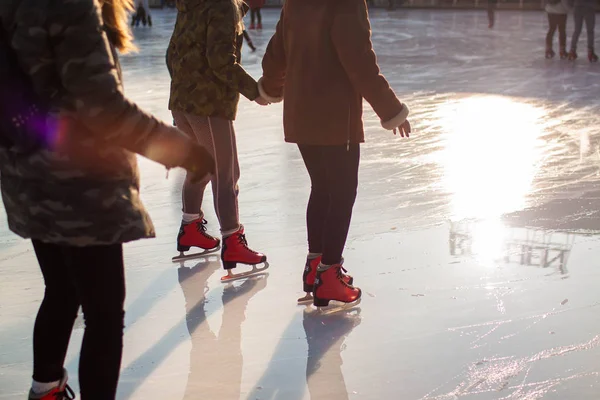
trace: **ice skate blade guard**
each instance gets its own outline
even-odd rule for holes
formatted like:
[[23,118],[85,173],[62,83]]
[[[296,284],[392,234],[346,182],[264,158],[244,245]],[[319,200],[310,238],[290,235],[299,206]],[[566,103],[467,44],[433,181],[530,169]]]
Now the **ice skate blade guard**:
[[245,272],[234,274],[231,269],[227,269],[227,275],[221,277],[221,282],[224,283],[231,282],[237,280],[244,279],[250,277],[260,275],[265,273],[263,272],[269,268],[269,264],[266,260],[261,268],[256,266],[257,265],[252,265],[252,270]]
[[197,258],[214,253],[220,250],[221,246],[220,245],[216,247],[211,249],[206,249],[202,251],[195,253],[189,254],[185,254],[182,252],[177,256],[172,257],[172,262],[178,262],[192,259]]

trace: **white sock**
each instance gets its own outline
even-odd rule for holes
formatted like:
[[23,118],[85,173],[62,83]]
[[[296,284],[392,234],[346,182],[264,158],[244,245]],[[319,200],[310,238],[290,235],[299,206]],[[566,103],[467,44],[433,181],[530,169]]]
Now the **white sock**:
[[223,240],[229,237],[243,229],[243,225],[240,225],[236,228],[231,230],[223,231],[221,232]]
[[188,224],[200,218],[200,214],[197,214],[183,213],[182,218],[182,220],[184,224]]
[[46,383],[38,382],[34,380],[32,382],[32,391],[37,394],[42,394],[48,392],[53,389],[59,386],[60,384],[60,380],[55,381]]

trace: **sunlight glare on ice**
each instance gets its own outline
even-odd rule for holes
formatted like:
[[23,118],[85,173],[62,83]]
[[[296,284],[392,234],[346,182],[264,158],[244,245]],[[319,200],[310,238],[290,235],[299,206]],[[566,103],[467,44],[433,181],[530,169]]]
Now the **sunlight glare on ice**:
[[542,154],[543,110],[532,105],[508,97],[475,95],[467,98],[459,99],[441,104],[438,108],[437,115],[445,132],[440,162],[444,171],[443,184],[451,196],[453,218],[457,219],[470,218],[484,219],[497,217],[504,213],[524,207]]

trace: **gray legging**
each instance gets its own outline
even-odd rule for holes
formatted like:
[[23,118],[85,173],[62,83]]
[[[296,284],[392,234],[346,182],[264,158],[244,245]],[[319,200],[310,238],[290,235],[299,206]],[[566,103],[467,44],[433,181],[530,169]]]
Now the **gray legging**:
[[235,134],[232,121],[217,117],[210,117],[196,116],[185,113],[173,111],[173,116],[178,128],[196,140],[209,151],[215,160],[216,168],[215,174],[200,182],[192,183],[187,175],[182,191],[183,213],[203,215],[202,206],[204,191],[208,183],[212,181],[213,197],[215,210],[220,223],[222,236],[228,236],[240,229],[238,205],[238,182],[240,175]]
[[582,29],[584,21],[585,20],[586,27],[587,33],[587,42],[589,51],[594,49],[594,38],[595,16],[595,9],[592,7],[574,7],[574,20],[575,26],[572,38],[571,46],[571,50],[574,51],[577,49],[577,45]]

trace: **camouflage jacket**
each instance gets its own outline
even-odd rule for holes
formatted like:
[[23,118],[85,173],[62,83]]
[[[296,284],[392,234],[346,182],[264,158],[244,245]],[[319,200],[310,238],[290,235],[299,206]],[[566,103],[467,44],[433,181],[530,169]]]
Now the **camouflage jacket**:
[[139,176],[135,151],[167,166],[176,166],[168,149],[170,145],[187,146],[190,140],[177,130],[158,121],[124,98],[114,53],[103,30],[99,10],[94,0],[3,0],[0,6],[1,22],[11,36],[11,45],[16,51],[21,65],[30,75],[36,91],[50,101],[57,114],[57,129],[52,132],[52,147],[26,155],[0,148],[0,163],[2,196],[10,229],[21,236],[52,243],[81,246],[119,243],[154,236],[154,229],[139,197]]
[[243,34],[237,33],[234,23],[235,15],[231,0],[177,0],[178,13],[175,27],[167,52],[167,65],[172,77],[169,106],[171,110],[202,116],[217,116],[231,120],[235,119],[240,93],[252,101],[259,96],[257,83],[241,66],[241,47],[243,43]]

